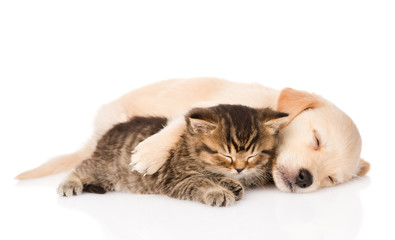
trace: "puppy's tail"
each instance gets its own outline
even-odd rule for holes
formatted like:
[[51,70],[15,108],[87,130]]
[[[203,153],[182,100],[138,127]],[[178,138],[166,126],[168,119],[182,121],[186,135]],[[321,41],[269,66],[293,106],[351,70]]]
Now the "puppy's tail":
[[74,153],[70,154],[63,155],[56,157],[36,168],[27,171],[20,174],[14,178],[20,180],[25,180],[35,178],[46,176],[58,173],[64,171],[69,170],[73,168],[86,159],[90,157],[93,152],[93,145],[89,142],[84,148]]

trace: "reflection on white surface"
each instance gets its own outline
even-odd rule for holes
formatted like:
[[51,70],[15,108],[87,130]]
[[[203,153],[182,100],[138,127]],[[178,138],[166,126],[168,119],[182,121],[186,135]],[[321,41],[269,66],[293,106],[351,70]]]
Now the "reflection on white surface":
[[275,200],[275,214],[276,226],[279,226],[279,231],[283,233],[284,237],[298,239],[354,239],[357,235],[363,220],[363,208],[361,202],[359,192],[369,184],[369,179],[365,178],[354,182],[340,186],[324,190],[311,194],[306,194],[286,197],[278,195]]
[[244,199],[227,208],[214,208],[198,203],[173,199],[164,196],[152,195],[136,195],[121,193],[108,193],[103,195],[87,194],[70,198],[59,197],[58,202],[60,206],[86,213],[99,223],[107,239],[258,239],[353,239],[357,236],[363,220],[363,209],[360,198],[360,192],[369,185],[370,178],[362,178],[340,186],[324,189],[314,193],[300,194],[283,193],[275,189],[263,189],[248,191]]

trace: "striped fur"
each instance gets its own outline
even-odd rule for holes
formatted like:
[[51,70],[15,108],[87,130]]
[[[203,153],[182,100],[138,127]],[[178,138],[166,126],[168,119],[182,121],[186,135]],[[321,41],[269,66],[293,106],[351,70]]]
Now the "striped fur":
[[196,108],[187,113],[185,117],[187,129],[171,151],[170,156],[156,174],[144,176],[131,169],[130,164],[131,151],[139,142],[161,130],[167,124],[167,119],[159,117],[136,117],[125,123],[118,124],[106,133],[99,142],[93,155],[88,159],[82,162],[58,188],[59,194],[66,196],[78,195],[83,191],[98,193],[103,193],[107,191],[120,191],[144,194],[161,194],[180,199],[197,201],[214,206],[227,206],[242,198],[245,188],[260,186],[272,183],[271,171],[273,159],[276,153],[278,129],[286,122],[286,114],[267,109],[256,109],[238,105],[219,105],[211,108]]

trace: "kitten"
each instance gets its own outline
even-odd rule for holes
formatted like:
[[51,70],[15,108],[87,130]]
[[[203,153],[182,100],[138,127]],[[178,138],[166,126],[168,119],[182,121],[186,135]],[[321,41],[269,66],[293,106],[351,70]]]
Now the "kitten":
[[256,109],[238,105],[220,105],[209,108],[196,108],[187,113],[185,117],[187,128],[175,147],[171,150],[169,158],[156,174],[144,176],[131,169],[130,165],[131,149],[146,138],[161,130],[167,123],[166,118],[156,117],[136,117],[127,122],[116,125],[103,136],[91,158],[82,162],[58,188],[58,193],[63,196],[70,196],[79,194],[83,191],[98,193],[104,193],[108,191],[120,191],[145,194],[161,194],[180,199],[197,201],[214,206],[227,206],[232,204],[243,197],[245,187],[263,186],[272,182],[271,170],[276,151],[278,130],[287,122],[287,114],[274,111],[270,109]]

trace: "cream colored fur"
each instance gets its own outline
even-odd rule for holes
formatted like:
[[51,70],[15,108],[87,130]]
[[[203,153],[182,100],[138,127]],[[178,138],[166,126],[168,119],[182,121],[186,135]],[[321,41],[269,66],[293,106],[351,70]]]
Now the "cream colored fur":
[[[194,106],[209,106],[218,103],[228,103],[249,105],[253,107],[266,106],[275,107],[275,103],[278,96],[278,91],[255,84],[251,84],[237,83],[215,78],[197,78],[193,79],[177,79],[158,82],[130,92],[122,96],[118,99],[102,106],[98,111],[95,120],[94,131],[93,135],[86,145],[78,152],[57,157],[35,169],[23,173],[17,176],[16,179],[27,179],[44,176],[57,173],[65,170],[69,170],[85,159],[90,156],[94,149],[98,140],[101,136],[115,124],[126,121],[133,116],[140,116],[151,115],[164,116],[171,119],[176,119],[169,126],[177,124],[177,118],[179,118],[190,108]],[[167,138],[168,144],[166,142],[155,146],[163,149],[162,152],[169,148],[175,140],[174,138]],[[147,138],[147,142],[152,140]],[[145,153],[140,150],[140,154]]]
[[[312,173],[313,179],[313,184],[307,188],[294,188],[294,192],[308,192],[316,190],[322,187],[334,185],[345,182],[356,176],[363,176],[369,171],[370,164],[360,159],[361,145],[362,144],[359,132],[352,120],[343,112],[334,105],[322,97],[304,92],[291,89],[286,89],[281,92],[287,95],[286,103],[284,106],[280,95],[278,107],[281,111],[289,112],[294,118],[287,127],[282,130],[278,156],[273,172],[274,179],[277,187],[284,191],[290,191],[285,181],[282,180],[282,173],[288,178],[293,179],[296,177],[300,169],[307,169]],[[297,94],[297,99],[289,99],[290,94]],[[319,141],[319,147],[316,147],[316,136]],[[329,179],[329,175],[332,178],[333,182]],[[294,103],[298,100],[298,104]],[[295,108],[299,104],[301,106]]]
[[[169,80],[156,83],[131,91],[120,98],[103,106],[98,112],[96,117],[94,135],[83,149],[76,153],[55,159],[37,168],[24,173],[15,178],[20,179],[25,179],[44,176],[72,168],[92,153],[98,139],[115,124],[125,121],[133,116],[160,115],[171,119],[170,123],[163,130],[147,139],[137,146],[132,160],[133,166],[139,172],[151,174],[157,171],[167,158],[168,151],[174,144],[184,127],[183,113],[192,107],[199,106],[210,106],[222,103],[227,104],[240,104],[252,107],[279,107],[287,109],[294,119],[284,130],[282,134],[283,141],[277,164],[286,170],[290,177],[296,174],[297,168],[310,168],[314,176],[314,185],[299,191],[313,191],[328,184],[326,175],[336,172],[336,179],[337,183],[349,180],[352,176],[357,175],[364,164],[365,175],[369,168],[368,164],[359,158],[361,148],[360,137],[357,129],[349,117],[328,101],[317,96],[295,90],[279,91],[256,84],[239,83],[213,78],[197,78],[195,79],[183,79]],[[310,139],[306,139],[316,128],[331,148],[331,153],[311,151]],[[274,172],[276,184],[282,191],[290,191],[284,185],[275,167]],[[303,105],[310,100],[311,110],[303,111],[299,105]],[[300,102],[295,102],[295,98],[304,99]],[[292,99],[286,98],[291,93]],[[296,147],[292,142],[299,142]],[[341,146],[340,142],[348,146]]]

